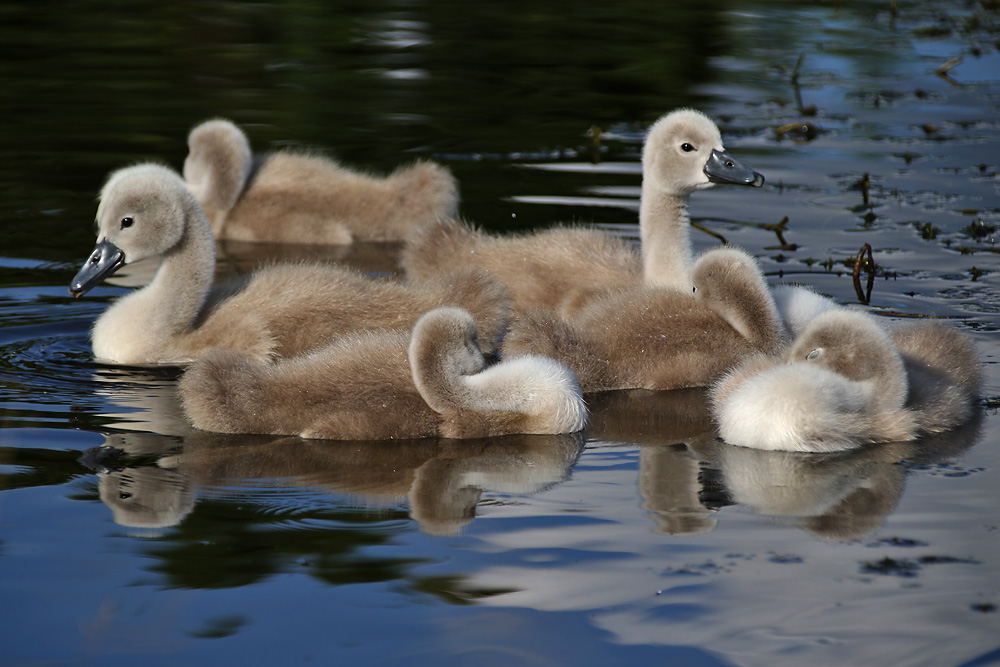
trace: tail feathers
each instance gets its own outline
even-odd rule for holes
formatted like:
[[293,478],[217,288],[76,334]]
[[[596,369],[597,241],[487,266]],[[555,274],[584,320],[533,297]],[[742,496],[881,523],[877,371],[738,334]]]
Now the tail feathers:
[[523,414],[530,418],[529,432],[554,434],[580,431],[586,425],[587,411],[577,379],[569,368],[555,360],[544,356],[530,355],[506,360],[487,368],[477,375],[468,378],[469,385],[478,389],[472,396],[479,396],[479,405],[469,404],[469,409],[475,409]]
[[926,322],[896,330],[892,334],[893,340],[903,357],[909,380],[909,392],[907,406],[916,416],[919,429],[924,432],[935,433],[951,429],[969,420],[972,416],[981,385],[981,367],[973,344],[969,338],[953,328],[934,322]]
[[975,348],[971,340],[965,335],[953,328],[936,322],[926,322],[898,329],[892,332],[892,339],[900,352],[909,363],[931,369],[945,377],[958,388],[971,396],[978,394],[981,383],[981,368]]
[[459,201],[459,188],[457,180],[449,169],[437,163],[423,160],[412,165],[400,168],[390,176],[390,180],[397,180],[406,184],[399,191],[406,193],[404,205],[415,224],[422,224],[433,220],[453,218],[457,213]]
[[442,388],[434,383],[419,382],[415,385],[426,403],[445,417],[442,434],[446,437],[462,437],[463,428],[498,433],[560,434],[581,431],[587,423],[587,409],[575,376],[567,367],[552,359],[538,356],[525,356],[502,361],[471,375],[461,375],[450,378],[446,402],[442,402],[438,394]]
[[941,369],[927,366],[904,356],[904,360],[909,381],[909,393],[907,399],[907,406],[914,414],[920,431],[928,433],[936,433],[948,430],[964,423],[972,417],[975,409],[976,393],[969,391],[969,384],[962,382],[956,382],[956,378]]

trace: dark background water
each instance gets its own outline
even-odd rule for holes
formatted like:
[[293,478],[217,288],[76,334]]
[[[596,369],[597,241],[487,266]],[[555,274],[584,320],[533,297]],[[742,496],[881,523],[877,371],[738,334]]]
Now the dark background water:
[[[172,3],[158,7],[102,2],[10,4],[0,8],[0,555],[4,664],[100,664],[123,658],[158,664],[327,662],[441,664],[604,664],[634,659],[679,664],[1000,664],[1000,558],[997,503],[1000,292],[995,237],[1000,221],[1000,10],[995,2],[624,2],[599,7],[560,2]],[[578,221],[636,238],[642,131],[660,115],[677,106],[697,106],[718,119],[728,148],[768,177],[762,191],[718,188],[696,195],[691,205],[699,250],[728,239],[758,255],[772,282],[801,281],[845,303],[895,317],[944,316],[975,339],[987,374],[979,419],[952,434],[827,458],[757,453],[717,443],[700,392],[622,392],[592,399],[593,423],[583,437],[509,438],[473,442],[327,443],[193,434],[179,415],[173,390],[178,370],[105,367],[91,361],[87,329],[110,300],[149,275],[141,266],[76,301],[65,286],[92,246],[95,195],[109,170],[143,159],[181,166],[191,125],[221,115],[245,126],[257,151],[289,145],[327,149],[343,162],[381,173],[423,156],[449,165],[461,182],[463,216],[497,232]],[[240,270],[270,258],[317,255],[379,272],[394,271],[393,245],[340,249],[256,248],[230,244],[222,248],[222,271]],[[877,264],[870,305],[860,304],[849,270],[866,242]],[[957,55],[963,59],[943,76],[934,70]]]

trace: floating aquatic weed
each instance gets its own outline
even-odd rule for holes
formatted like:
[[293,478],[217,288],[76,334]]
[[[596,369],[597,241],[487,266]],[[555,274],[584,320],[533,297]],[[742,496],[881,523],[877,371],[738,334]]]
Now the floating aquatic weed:
[[821,129],[812,123],[808,122],[792,122],[780,126],[774,129],[776,139],[779,141],[787,137],[792,139],[797,143],[806,143],[815,139],[821,133]]
[[797,61],[790,78],[793,88],[797,108],[800,114],[804,116],[815,116],[817,113],[817,107],[814,105],[804,106],[802,100],[801,92],[799,82],[799,74],[803,63],[805,59],[805,53],[800,53]]
[[772,554],[768,561],[783,564],[792,564],[803,563],[804,559],[798,556],[789,554]]
[[942,230],[938,227],[929,222],[912,222],[913,226],[917,229],[920,234],[922,239],[927,240],[934,240]]
[[980,218],[973,221],[967,226],[960,230],[963,234],[973,239],[980,240],[989,237],[997,232],[997,226],[989,223]]
[[792,243],[788,243],[784,237],[784,231],[788,230],[789,217],[785,216],[777,223],[760,225],[761,228],[775,233],[778,239],[780,245],[765,247],[765,250],[786,250],[793,251],[798,249],[798,244]]
[[980,561],[973,559],[960,558],[949,556],[939,556],[929,555],[927,556],[923,556],[918,559],[918,562],[923,565],[934,564],[951,564],[955,563],[968,564],[980,564]]
[[863,573],[899,576],[902,577],[914,577],[921,567],[915,562],[903,559],[894,559],[889,557],[885,557],[877,561],[861,561]]
[[231,636],[237,633],[242,627],[248,623],[248,619],[240,615],[231,615],[229,616],[221,616],[207,621],[204,628],[192,631],[189,633],[192,637],[211,639],[217,639]]
[[890,546],[910,548],[927,546],[927,544],[918,540],[895,537],[888,538],[884,538],[866,546],[875,547]]

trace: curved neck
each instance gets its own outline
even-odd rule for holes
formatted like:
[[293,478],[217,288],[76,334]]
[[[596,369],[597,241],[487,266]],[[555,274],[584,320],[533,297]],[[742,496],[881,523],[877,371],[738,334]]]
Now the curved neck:
[[687,196],[658,192],[644,183],[640,203],[640,233],[645,285],[672,288],[688,293],[692,291],[691,274],[693,259],[687,209]]
[[409,360],[414,384],[425,401],[435,412],[442,413],[469,408],[467,396],[462,395],[467,391],[464,380],[470,372],[475,373],[481,370],[485,362],[480,353],[478,362],[469,367],[463,368],[457,351],[440,341],[423,344],[423,338],[413,335],[409,350]]
[[787,342],[784,325],[774,301],[770,297],[767,286],[764,284],[764,292],[748,296],[747,301],[742,308],[728,310],[724,308],[715,309],[726,321],[757,349],[767,354],[778,354]]

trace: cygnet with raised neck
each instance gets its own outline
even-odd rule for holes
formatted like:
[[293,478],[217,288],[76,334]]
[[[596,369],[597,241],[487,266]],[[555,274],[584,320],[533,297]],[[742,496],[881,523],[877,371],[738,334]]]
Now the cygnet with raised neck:
[[443,267],[474,266],[485,268],[511,289],[515,310],[548,309],[565,318],[577,313],[591,298],[613,288],[641,284],[690,292],[693,260],[687,209],[690,194],[720,183],[761,187],[765,178],[730,155],[724,148],[718,126],[703,113],[690,109],[680,109],[663,116],[649,129],[643,146],[642,165],[643,175],[639,217],[641,251],[629,242],[598,229],[561,227],[530,234],[501,237],[490,235],[455,220],[443,220],[415,230],[407,237],[400,262],[410,278],[423,279],[437,274]]
[[338,334],[370,327],[410,328],[425,311],[441,305],[460,305],[472,311],[488,344],[498,340],[508,321],[510,304],[506,289],[485,275],[467,271],[440,277],[436,282],[414,285],[367,277],[358,272],[337,266],[305,263],[272,265],[254,272],[242,284],[213,287],[215,268],[215,245],[209,224],[199,204],[176,172],[164,166],[143,163],[114,172],[102,189],[97,214],[98,244],[70,284],[70,294],[81,296],[124,265],[157,255],[163,259],[151,283],[116,300],[97,320],[92,331],[93,352],[99,360],[122,364],[186,364],[212,348],[236,349],[262,360],[298,354],[323,345]]

